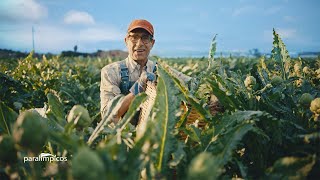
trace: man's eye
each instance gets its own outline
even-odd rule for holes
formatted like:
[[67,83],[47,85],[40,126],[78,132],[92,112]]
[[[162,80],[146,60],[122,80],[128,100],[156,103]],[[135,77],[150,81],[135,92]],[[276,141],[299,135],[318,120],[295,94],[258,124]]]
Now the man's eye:
[[137,36],[132,36],[133,41],[134,40],[137,40],[141,37]]
[[149,38],[149,36],[142,36],[143,41],[144,40],[148,40]]

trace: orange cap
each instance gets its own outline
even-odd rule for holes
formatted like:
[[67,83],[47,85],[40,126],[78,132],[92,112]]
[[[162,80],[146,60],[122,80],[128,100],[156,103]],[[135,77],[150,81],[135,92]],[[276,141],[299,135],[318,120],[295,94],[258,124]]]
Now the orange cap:
[[133,20],[130,24],[128,28],[128,31],[126,32],[130,32],[135,29],[140,28],[144,29],[148,32],[153,36],[154,34],[154,30],[152,24],[146,20],[140,19],[135,19],[137,20]]

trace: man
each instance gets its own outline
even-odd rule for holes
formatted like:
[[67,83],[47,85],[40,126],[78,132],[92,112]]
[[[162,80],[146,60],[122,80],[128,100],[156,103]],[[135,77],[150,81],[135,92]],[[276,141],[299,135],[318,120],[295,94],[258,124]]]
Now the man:
[[[101,71],[101,83],[100,87],[101,109],[101,114],[103,119],[110,106],[112,99],[121,94],[125,96],[119,109],[114,121],[116,123],[125,113],[128,109],[134,97],[138,94],[145,91],[147,81],[155,81],[156,77],[155,73],[156,67],[154,62],[148,59],[149,54],[155,42],[154,35],[154,29],[151,23],[146,20],[140,19],[132,21],[128,28],[126,36],[124,40],[128,50],[129,55],[126,59],[121,61],[112,63],[104,67]],[[176,76],[186,82],[190,81],[190,77],[183,74],[170,67],[168,67]],[[132,124],[137,125],[136,117]]]
[[147,80],[154,81],[156,77],[154,73],[155,69],[155,63],[148,59],[149,54],[155,42],[154,37],[154,30],[152,24],[146,20],[141,19],[137,19],[132,21],[128,28],[126,36],[124,40],[128,50],[129,55],[126,59],[121,61],[112,63],[104,67],[101,71],[101,84],[100,88],[101,108],[101,113],[104,118],[105,113],[109,108],[111,100],[116,96],[121,94],[125,95],[124,99],[121,102],[122,104],[118,111],[115,123],[123,116],[128,109],[132,101],[136,95],[140,93],[145,91],[146,85]]

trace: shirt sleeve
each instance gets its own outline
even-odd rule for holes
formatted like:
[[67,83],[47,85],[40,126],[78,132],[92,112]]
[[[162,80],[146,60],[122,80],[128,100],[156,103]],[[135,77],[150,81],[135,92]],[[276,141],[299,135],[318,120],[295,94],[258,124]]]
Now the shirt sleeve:
[[118,73],[119,73],[116,68],[117,67],[113,67],[105,66],[101,71],[101,76],[100,93],[101,105],[101,109],[100,107],[102,117],[104,117],[104,113],[109,109],[110,105],[110,103],[109,102],[116,96],[122,93],[119,87],[120,82],[119,81],[119,77]]

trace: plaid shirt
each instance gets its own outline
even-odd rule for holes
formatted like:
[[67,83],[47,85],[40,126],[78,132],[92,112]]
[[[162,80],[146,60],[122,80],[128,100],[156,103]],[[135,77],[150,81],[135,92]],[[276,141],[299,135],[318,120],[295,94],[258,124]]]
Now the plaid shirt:
[[[101,73],[100,95],[101,103],[101,110],[102,116],[104,116],[104,112],[108,110],[110,105],[112,105],[108,103],[116,96],[121,94],[120,86],[121,80],[120,71],[121,73],[120,65],[121,61],[120,61],[109,64],[102,68]],[[141,67],[138,63],[128,57],[124,60],[127,68],[128,68],[128,71],[129,81],[134,82],[138,80],[142,72]],[[188,76],[168,66],[169,70],[179,78],[182,82],[186,83],[192,79]],[[147,72],[152,72],[153,69],[155,65],[155,62],[148,60],[146,65],[147,67]]]
[[[102,115],[109,108],[110,104],[108,104],[114,97],[121,94],[120,86],[121,80],[120,71],[121,73],[120,65],[121,61],[120,61],[109,64],[102,68],[101,73],[100,95],[101,103],[101,109]],[[138,63],[128,57],[124,60],[128,70],[129,81],[134,82],[138,80],[142,72],[141,67]],[[152,60],[148,60],[146,65],[147,67],[147,72],[152,72],[153,68],[155,64]]]

